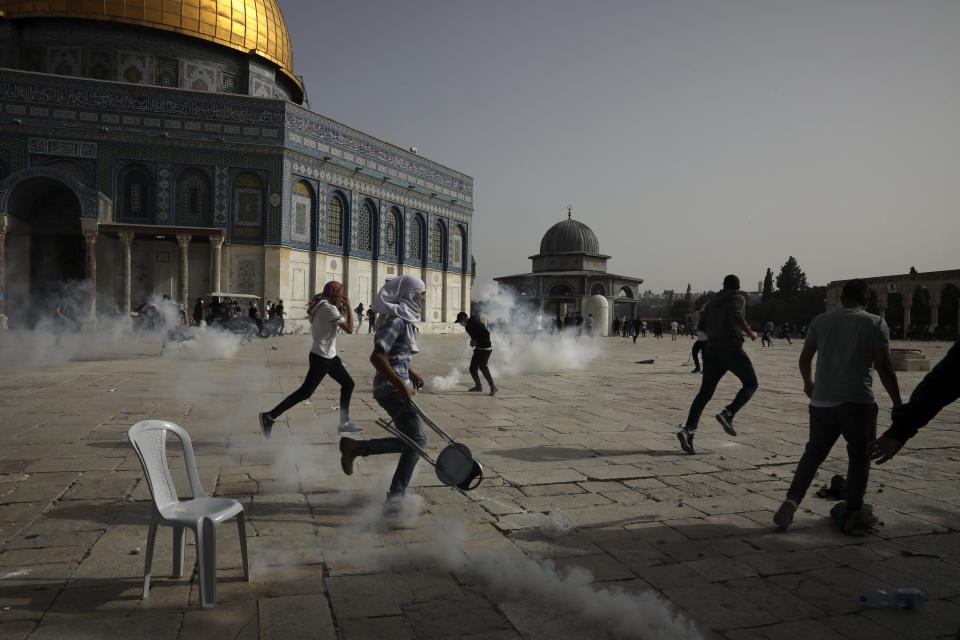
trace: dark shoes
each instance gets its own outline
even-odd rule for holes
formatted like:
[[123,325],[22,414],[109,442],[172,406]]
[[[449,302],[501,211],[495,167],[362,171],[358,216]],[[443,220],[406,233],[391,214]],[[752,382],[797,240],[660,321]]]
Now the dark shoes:
[[497,392],[498,390],[496,386],[492,386],[489,393],[490,396],[494,396]]
[[798,505],[792,500],[786,499],[773,516],[774,523],[781,529],[786,530],[791,524]]
[[276,420],[272,419],[267,411],[259,414],[260,429],[262,436],[266,439],[270,439],[273,425]]
[[353,463],[355,458],[360,455],[359,450],[364,442],[347,437],[341,437],[339,444],[339,449],[341,453],[341,465],[343,472],[347,475],[352,475],[353,471]]
[[475,386],[467,390],[469,392],[481,392],[483,391],[482,386],[478,385]]
[[737,436],[737,433],[733,426],[733,417],[726,409],[716,415],[715,418],[719,422],[726,433],[731,436]]
[[698,367],[691,371],[691,373],[702,373],[702,369]]
[[677,437],[680,443],[681,448],[688,454],[694,454],[695,450],[693,444],[694,433],[688,430],[684,427],[677,433]]

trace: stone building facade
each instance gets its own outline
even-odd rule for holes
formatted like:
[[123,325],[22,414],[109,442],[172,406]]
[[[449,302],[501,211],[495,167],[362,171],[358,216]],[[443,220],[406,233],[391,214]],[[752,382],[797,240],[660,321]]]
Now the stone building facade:
[[167,294],[190,308],[195,297],[218,291],[255,294],[271,300],[283,299],[295,325],[310,295],[332,279],[342,280],[353,303],[369,304],[384,281],[406,272],[421,276],[427,285],[424,331],[441,329],[469,305],[473,178],[302,107],[304,87],[294,72],[289,35],[275,0],[167,0],[127,0],[123,3],[66,3],[55,0],[7,0],[0,10],[0,319],[15,328],[29,328],[38,312],[66,287],[84,294],[86,316],[123,316],[149,295]]

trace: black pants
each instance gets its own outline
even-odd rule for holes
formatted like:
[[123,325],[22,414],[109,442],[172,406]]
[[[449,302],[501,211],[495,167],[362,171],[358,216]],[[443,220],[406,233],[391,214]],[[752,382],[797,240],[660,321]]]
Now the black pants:
[[742,386],[731,403],[724,408],[731,415],[735,415],[750,399],[757,390],[758,382],[750,359],[742,348],[730,349],[707,346],[704,352],[704,370],[700,389],[691,406],[685,426],[690,432],[696,429],[701,415],[706,405],[712,397],[721,378],[730,370],[741,382]]
[[355,384],[353,380],[344,367],[339,356],[327,359],[310,352],[309,357],[309,369],[305,379],[301,386],[282,401],[268,414],[271,418],[276,419],[286,411],[297,404],[310,398],[324,377],[328,374],[341,385],[340,398],[340,405],[341,411],[348,407]]
[[476,386],[480,386],[480,379],[478,375],[478,370],[481,372],[491,388],[495,386],[487,364],[492,353],[492,349],[481,350],[475,348],[469,368],[470,374],[474,381]]
[[827,457],[838,438],[842,435],[847,442],[848,462],[846,503],[849,510],[861,509],[868,479],[870,463],[866,451],[866,444],[875,439],[878,409],[876,404],[845,403],[835,407],[809,407],[810,419],[809,438],[787,494],[788,498],[799,504],[807,491],[819,467]]
[[703,349],[704,341],[700,340],[696,340],[692,348],[691,354],[695,364],[695,369],[701,369],[700,361],[698,356]]

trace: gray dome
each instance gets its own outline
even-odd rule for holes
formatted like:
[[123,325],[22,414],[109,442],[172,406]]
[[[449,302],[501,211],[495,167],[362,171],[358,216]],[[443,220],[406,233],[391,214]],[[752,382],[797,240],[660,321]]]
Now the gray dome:
[[578,253],[599,254],[599,243],[596,235],[589,227],[578,221],[569,218],[552,226],[544,235],[541,241],[540,254],[555,253]]

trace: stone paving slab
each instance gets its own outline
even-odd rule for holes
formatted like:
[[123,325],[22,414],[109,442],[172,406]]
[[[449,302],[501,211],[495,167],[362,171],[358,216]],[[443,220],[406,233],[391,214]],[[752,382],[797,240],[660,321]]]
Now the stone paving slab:
[[[873,469],[867,497],[883,523],[875,535],[855,539],[840,534],[827,519],[832,502],[813,497],[816,488],[847,468],[841,444],[827,458],[790,531],[776,532],[769,518],[781,501],[805,442],[808,416],[796,364],[801,345],[747,346],[760,378],[760,391],[737,418],[738,437],[727,437],[711,417],[738,389],[735,380],[724,379],[703,417],[695,457],[680,452],[674,435],[700,380],[683,367],[691,342],[598,340],[598,356],[583,370],[499,376],[501,349],[491,358],[500,391],[496,397],[466,393],[467,376],[447,392],[421,394],[417,401],[442,427],[469,446],[485,468],[484,484],[467,495],[443,486],[426,463],[418,465],[404,517],[385,521],[378,512],[396,457],[363,458],[350,478],[340,472],[336,431],[338,387],[326,380],[310,400],[286,413],[269,441],[260,438],[255,416],[301,384],[309,341],[304,336],[285,336],[246,344],[232,359],[203,361],[186,348],[158,358],[156,340],[129,335],[96,352],[84,336],[68,336],[56,362],[38,363],[29,346],[46,336],[7,332],[0,335],[2,353],[23,354],[17,371],[0,368],[0,638],[285,638],[617,638],[953,638],[960,622],[960,408],[950,406],[892,462]],[[218,606],[200,610],[194,543],[188,532],[184,577],[171,579],[171,529],[159,530],[150,598],[140,599],[150,494],[124,434],[132,423],[147,418],[169,419],[189,430],[203,485],[209,493],[238,499],[245,508],[252,581],[241,579],[237,529],[231,520],[217,529]],[[370,336],[341,336],[339,353],[357,383],[351,415],[367,439],[384,434],[372,421],[383,413],[371,397]],[[429,381],[469,362],[463,335],[425,336],[414,366]],[[856,597],[868,589],[909,586],[923,588],[928,600],[916,611],[863,610]],[[181,454],[167,450],[174,480],[183,496],[188,491]],[[919,343],[933,363],[943,356],[948,343]],[[549,529],[547,515],[560,512],[571,524],[567,532]],[[923,372],[903,372],[899,380],[907,395]],[[881,429],[887,422],[889,399],[879,390]],[[428,449],[437,452],[443,443],[428,430]]]

